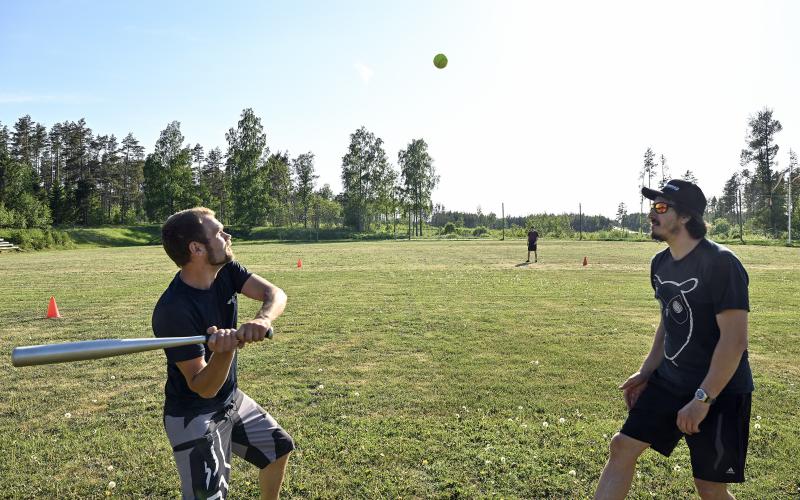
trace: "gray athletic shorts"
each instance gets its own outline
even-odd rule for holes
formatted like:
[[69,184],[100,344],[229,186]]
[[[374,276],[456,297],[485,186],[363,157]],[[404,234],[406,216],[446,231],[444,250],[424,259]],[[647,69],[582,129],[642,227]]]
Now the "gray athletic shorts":
[[214,413],[201,414],[193,417],[164,416],[164,426],[172,447],[180,478],[183,499],[223,499],[227,496],[230,471],[231,451],[259,468],[263,468],[294,449],[294,444],[290,435],[278,425],[275,419],[243,392],[237,390],[233,403]]

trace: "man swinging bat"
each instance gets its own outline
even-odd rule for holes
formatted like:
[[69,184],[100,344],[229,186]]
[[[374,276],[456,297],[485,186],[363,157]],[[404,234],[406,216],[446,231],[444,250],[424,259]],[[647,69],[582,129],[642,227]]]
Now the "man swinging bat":
[[[206,347],[198,344],[165,349],[167,360],[167,381],[165,387],[164,426],[172,447],[180,478],[183,498],[224,499],[229,492],[231,451],[260,469],[259,482],[262,499],[278,497],[289,455],[294,448],[293,440],[274,418],[237,387],[237,350],[249,343],[262,341],[270,330],[272,323],[284,310],[287,298],[283,291],[258,275],[249,272],[235,260],[231,247],[231,238],[210,209],[200,207],[182,211],[170,216],[162,228],[162,242],[167,255],[181,268],[154,308],[152,320],[153,331],[157,337],[176,337],[190,335],[211,334]],[[255,318],[237,327],[237,297],[239,293],[264,303]]]

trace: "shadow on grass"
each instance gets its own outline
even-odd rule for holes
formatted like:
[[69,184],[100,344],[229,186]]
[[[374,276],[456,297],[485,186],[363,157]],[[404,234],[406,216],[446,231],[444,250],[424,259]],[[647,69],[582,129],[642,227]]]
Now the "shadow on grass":
[[156,226],[126,226],[124,227],[75,228],[66,230],[73,241],[80,245],[84,245],[104,247],[143,246],[160,244],[160,227]]
[[48,318],[45,316],[40,317],[23,319],[16,319],[5,321],[0,322],[0,328],[13,327],[22,324],[37,322],[50,320],[52,318]]

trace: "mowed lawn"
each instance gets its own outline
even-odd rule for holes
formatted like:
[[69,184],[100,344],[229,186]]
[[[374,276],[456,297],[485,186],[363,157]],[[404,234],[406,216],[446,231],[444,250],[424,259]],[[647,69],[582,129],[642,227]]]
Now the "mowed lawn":
[[[285,498],[583,498],[591,496],[606,458],[608,443],[627,415],[617,385],[638,368],[651,343],[659,312],[648,281],[649,258],[664,246],[654,243],[541,241],[539,264],[523,265],[526,245],[521,241],[413,241],[306,244],[234,243],[237,259],[287,291],[290,300],[272,341],[245,348],[240,354],[240,387],[269,410],[295,438],[298,449],[291,460],[284,491]],[[115,337],[149,337],[152,307],[177,270],[159,246],[0,254],[0,490],[5,498],[178,498],[180,486],[161,418],[166,362],[162,351],[50,366],[15,368],[9,362],[13,346]],[[732,487],[740,498],[784,498],[800,494],[800,339],[799,328],[800,252],[792,248],[734,246],[751,277],[750,357],[756,383],[746,484]],[[688,450],[682,443],[669,460],[649,450],[641,459],[631,498],[687,498],[693,493]],[[230,498],[257,497],[257,470],[235,457]],[[49,296],[55,295],[63,319],[44,320]],[[257,302],[240,299],[240,321],[255,314]]]

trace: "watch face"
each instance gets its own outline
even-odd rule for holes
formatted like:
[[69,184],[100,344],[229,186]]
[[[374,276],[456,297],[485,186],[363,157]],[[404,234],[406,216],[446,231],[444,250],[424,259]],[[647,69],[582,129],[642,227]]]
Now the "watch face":
[[696,393],[695,394],[695,398],[701,401],[705,401],[707,399],[707,395],[703,389],[697,389]]

